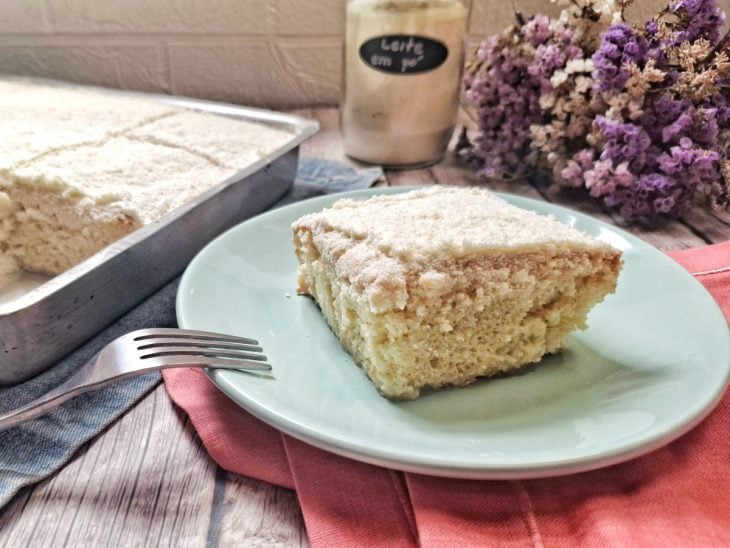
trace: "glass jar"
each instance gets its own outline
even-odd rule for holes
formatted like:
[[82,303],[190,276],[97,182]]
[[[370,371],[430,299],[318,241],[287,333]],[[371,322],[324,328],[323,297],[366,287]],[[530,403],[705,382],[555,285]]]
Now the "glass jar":
[[341,106],[341,121],[345,153],[352,158],[389,167],[418,167],[438,162],[443,156],[454,129],[462,74],[468,15],[467,0],[348,0],[346,26],[343,95]]

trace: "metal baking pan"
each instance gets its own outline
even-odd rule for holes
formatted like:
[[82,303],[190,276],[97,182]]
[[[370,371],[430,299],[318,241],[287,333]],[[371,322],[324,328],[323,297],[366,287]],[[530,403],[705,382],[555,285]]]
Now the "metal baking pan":
[[144,97],[172,105],[264,124],[284,129],[292,133],[290,142],[215,186],[189,203],[171,212],[157,222],[143,227],[112,244],[66,272],[52,278],[28,274],[0,290],[0,385],[14,384],[30,378],[49,367],[179,274],[206,243],[230,227],[268,208],[290,189],[296,176],[300,144],[319,130],[317,122],[286,114],[259,109],[179,97],[114,91],[113,93]]

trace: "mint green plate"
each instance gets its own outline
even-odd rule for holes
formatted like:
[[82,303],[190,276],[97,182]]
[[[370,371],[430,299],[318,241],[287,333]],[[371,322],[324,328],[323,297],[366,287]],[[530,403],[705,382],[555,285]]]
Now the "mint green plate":
[[321,210],[342,197],[365,198],[374,194],[400,192],[404,188],[361,191],[312,199],[266,213],[231,229],[208,245],[190,264],[180,283],[176,311],[181,327],[224,332],[259,339],[273,367],[274,379],[224,369],[208,372],[213,382],[239,405],[275,428],[320,448],[358,460],[403,470],[442,476],[487,479],[511,479],[562,475],[601,467],[632,459],[665,445],[694,427],[714,408],[725,390],[730,370],[730,330],[718,306],[702,286],[666,255],[626,232],[582,214],[550,204],[508,195],[502,197],[518,206],[553,216],[623,250],[625,263],[617,291],[589,314],[589,329],[571,336],[566,350],[518,373],[499,378],[482,380],[462,389],[447,389],[426,394],[416,401],[394,403],[380,397],[362,372],[340,346],[311,298],[295,295],[297,264],[292,250],[290,223],[305,213]]

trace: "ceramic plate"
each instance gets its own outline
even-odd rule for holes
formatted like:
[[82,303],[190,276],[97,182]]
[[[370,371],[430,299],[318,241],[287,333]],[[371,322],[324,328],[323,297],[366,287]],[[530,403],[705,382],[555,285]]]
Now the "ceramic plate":
[[184,275],[178,292],[177,311],[180,327],[217,331],[258,338],[274,368],[274,379],[221,370],[208,372],[214,383],[238,404],[270,425],[311,444],[354,459],[398,469],[442,476],[489,479],[512,479],[566,474],[602,467],[642,455],[673,440],[700,422],[715,407],[727,384],[730,367],[730,331],[714,299],[687,272],[659,251],[622,230],[562,207],[504,194],[509,203],[557,218],[623,250],[625,263],[616,292],[591,311],[588,330],[571,335],[567,350],[510,376],[479,381],[465,388],[431,392],[414,401],[394,403],[380,397],[331,332],[313,300],[296,294],[296,262],[292,247],[290,224],[303,214],[319,210],[344,197],[363,199],[377,193],[398,192],[402,189],[374,189],[311,199],[266,213],[237,226],[213,241],[193,260]]

